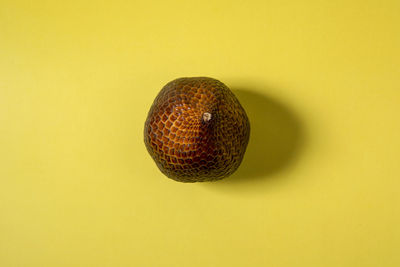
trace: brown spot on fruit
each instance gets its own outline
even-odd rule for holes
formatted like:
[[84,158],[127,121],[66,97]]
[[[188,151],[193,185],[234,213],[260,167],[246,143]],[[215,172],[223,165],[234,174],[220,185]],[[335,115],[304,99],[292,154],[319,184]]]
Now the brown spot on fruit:
[[250,128],[248,117],[237,99],[227,86],[215,79],[204,77],[194,77],[192,78],[180,78],[172,81],[162,88],[149,111],[144,130],[144,139],[147,150],[161,171],[170,178],[182,182],[198,182],[219,180],[232,174],[239,166],[243,158],[249,140]]

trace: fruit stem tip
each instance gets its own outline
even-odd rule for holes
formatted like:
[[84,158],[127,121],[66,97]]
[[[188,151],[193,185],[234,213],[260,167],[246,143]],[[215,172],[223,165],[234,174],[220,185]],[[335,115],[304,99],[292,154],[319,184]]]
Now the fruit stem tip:
[[211,120],[212,115],[210,113],[206,112],[204,112],[202,117],[204,122],[207,122]]

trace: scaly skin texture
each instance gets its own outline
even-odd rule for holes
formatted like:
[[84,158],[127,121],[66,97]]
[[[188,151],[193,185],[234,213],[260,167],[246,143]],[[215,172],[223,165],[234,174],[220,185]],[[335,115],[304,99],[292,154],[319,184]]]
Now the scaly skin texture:
[[232,174],[239,166],[242,160],[249,140],[250,124],[246,113],[237,99],[227,86],[215,79],[204,77],[194,77],[190,78],[180,78],[172,81],[165,85],[157,96],[148,114],[144,129],[144,140],[147,149],[161,171],[169,178],[182,182],[199,182],[219,180]]

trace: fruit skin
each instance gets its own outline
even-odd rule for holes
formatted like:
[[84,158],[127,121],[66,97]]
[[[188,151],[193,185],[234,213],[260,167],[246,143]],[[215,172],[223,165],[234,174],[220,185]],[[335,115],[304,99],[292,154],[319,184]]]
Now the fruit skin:
[[170,82],[164,86],[155,99],[146,119],[144,130],[144,142],[149,153],[159,168],[167,177],[180,182],[199,182],[219,180],[232,174],[239,166],[244,156],[249,139],[250,131],[250,124],[245,111],[237,99],[227,86],[215,79],[206,77],[192,77],[190,78],[179,78]]

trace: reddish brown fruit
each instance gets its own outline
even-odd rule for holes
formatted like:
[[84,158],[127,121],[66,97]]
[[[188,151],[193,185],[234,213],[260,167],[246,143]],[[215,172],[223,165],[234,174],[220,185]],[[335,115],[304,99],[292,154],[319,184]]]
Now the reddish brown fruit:
[[240,103],[227,86],[215,79],[204,77],[195,77],[193,78],[179,78],[165,85],[156,98],[148,114],[144,130],[144,140],[147,149],[161,171],[170,178],[182,182],[198,182],[219,180],[232,174],[239,166],[242,160],[249,140],[250,126],[248,118]]

